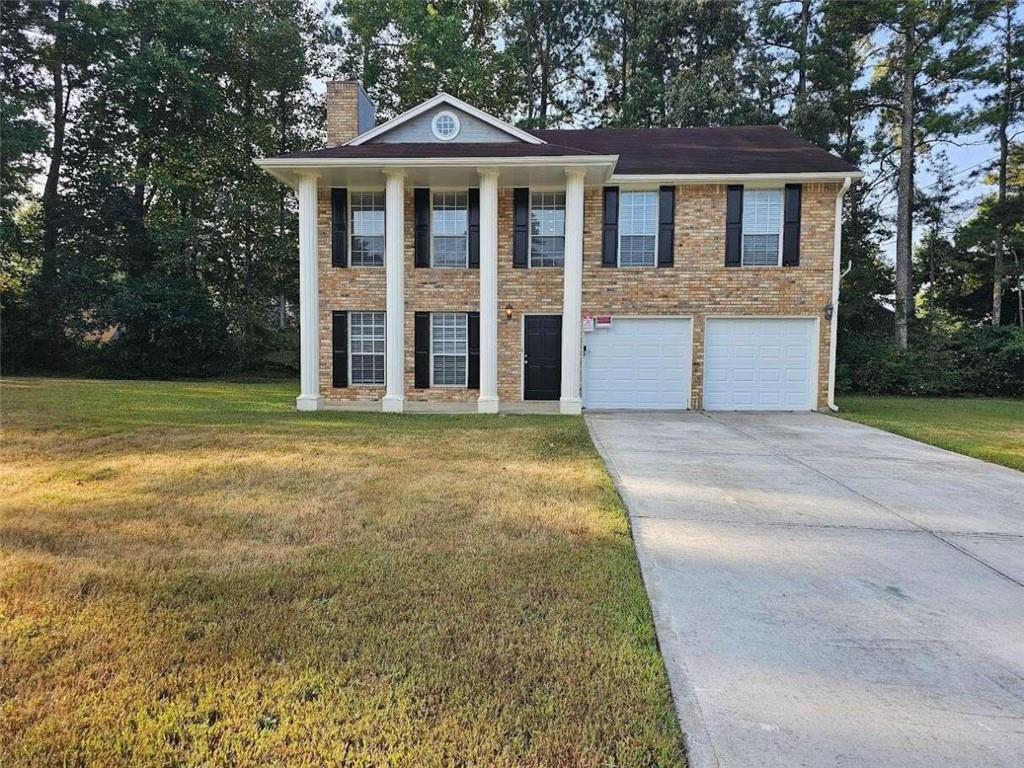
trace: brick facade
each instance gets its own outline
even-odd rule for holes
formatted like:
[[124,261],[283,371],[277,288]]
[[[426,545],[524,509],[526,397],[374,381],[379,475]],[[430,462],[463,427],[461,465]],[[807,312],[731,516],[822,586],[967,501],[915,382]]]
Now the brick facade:
[[[834,207],[839,184],[803,185],[799,267],[725,268],[725,185],[689,185],[676,188],[674,264],[672,268],[605,268],[601,266],[601,188],[589,187],[585,191],[582,305],[584,314],[639,315],[676,315],[692,317],[694,341],[691,407],[701,407],[704,323],[709,316],[766,315],[819,318],[818,409],[827,404],[830,325],[823,311],[832,298]],[[523,315],[562,313],[562,269],[515,269],[512,265],[512,190],[501,188],[498,203],[498,394],[502,401],[521,401]],[[385,272],[384,268],[332,268],[330,190],[321,188],[318,199],[318,250],[320,293],[320,389],[327,403],[358,399],[380,399],[384,387],[331,388],[331,311],[385,310]],[[411,400],[475,401],[479,392],[460,389],[414,389],[414,312],[419,311],[477,311],[479,304],[479,271],[474,269],[416,269],[413,264],[413,191],[405,190],[405,396]],[[506,307],[512,307],[512,320],[506,320]]]

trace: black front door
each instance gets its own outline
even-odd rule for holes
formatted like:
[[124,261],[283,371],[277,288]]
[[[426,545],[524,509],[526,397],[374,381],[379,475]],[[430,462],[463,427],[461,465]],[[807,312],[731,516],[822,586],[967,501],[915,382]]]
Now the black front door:
[[560,396],[561,372],[561,315],[529,316],[524,317],[525,327],[524,354],[524,400],[557,400]]

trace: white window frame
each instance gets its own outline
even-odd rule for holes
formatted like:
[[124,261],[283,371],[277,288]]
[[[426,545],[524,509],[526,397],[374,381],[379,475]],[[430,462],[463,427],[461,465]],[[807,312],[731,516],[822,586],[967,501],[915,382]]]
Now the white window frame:
[[[741,239],[740,267],[745,268],[765,268],[769,269],[782,266],[783,252],[783,243],[785,223],[785,191],[784,187],[745,186],[743,190],[743,199],[744,213],[747,208],[746,196],[748,192],[757,192],[774,191],[779,193],[780,199],[778,241],[778,252],[775,264],[744,264],[746,237],[747,233],[745,223],[742,224]],[[772,234],[769,232],[757,232],[751,234]]]
[[[387,322],[385,312],[377,310],[358,310],[349,312],[347,317],[348,323],[347,335],[348,339],[348,380],[351,387],[368,387],[372,388],[385,386],[385,379],[378,383],[355,382],[353,375],[353,359],[356,354],[353,350],[354,336],[352,330],[354,314],[379,314],[383,317],[384,339],[384,350],[380,355],[386,368],[387,332]],[[359,352],[358,354],[365,356],[366,352]],[[377,357],[377,352],[372,354]]]
[[[431,269],[467,269],[469,265],[469,188],[430,188],[430,265]],[[435,263],[434,240],[436,236],[433,215],[435,194],[445,194],[447,193],[461,193],[466,195],[466,222],[464,263],[458,266],[448,265],[440,265]]]
[[[529,195],[528,218],[528,252],[527,267],[533,269],[560,269],[564,268],[565,251],[565,244],[566,240],[565,231],[566,207],[566,194],[564,189],[530,188],[528,193]],[[533,242],[534,236],[532,232],[533,197],[534,193],[541,194],[563,194],[563,228],[561,237],[563,242],[562,264],[558,265],[535,265],[533,262]]]
[[[659,245],[658,226],[659,201],[658,196],[660,190],[648,188],[624,189],[620,188],[618,205],[617,230],[616,267],[624,269],[644,269],[657,268],[658,262],[658,249]],[[655,195],[655,208],[656,214],[654,232],[653,262],[649,264],[637,265],[622,265],[621,260],[622,228],[622,195],[630,193],[649,193]]]
[[[440,141],[451,141],[458,137],[461,131],[461,122],[458,116],[454,111],[448,110],[442,110],[435,114],[431,120],[431,131],[434,137]],[[441,135],[438,128],[438,123],[442,117],[447,117],[451,118],[454,124],[454,129],[450,136]]]
[[[468,389],[469,365],[469,312],[430,312],[430,338],[429,342],[430,356],[430,388],[443,389]],[[460,315],[465,318],[466,330],[465,352],[463,356],[465,360],[464,370],[465,372],[463,384],[436,384],[434,376],[434,361],[435,357],[434,344],[434,318],[438,315]],[[446,357],[460,357],[456,354],[442,354]]]
[[385,231],[381,234],[382,239],[386,238],[386,190],[380,189],[364,189],[358,188],[354,189],[350,188],[348,192],[347,211],[348,209],[348,227],[349,231],[348,238],[348,264],[350,268],[384,269],[386,262],[386,239],[384,240],[385,244],[385,250],[382,255],[382,263],[378,265],[353,264],[353,238],[357,236],[355,232],[355,225],[354,210],[352,202],[352,198],[353,194],[359,194],[368,193],[385,195]]

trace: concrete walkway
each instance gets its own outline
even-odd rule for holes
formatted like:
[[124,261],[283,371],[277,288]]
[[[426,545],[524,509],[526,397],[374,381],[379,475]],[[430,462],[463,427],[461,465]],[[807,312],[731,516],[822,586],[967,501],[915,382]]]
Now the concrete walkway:
[[629,508],[645,582],[652,601],[658,635],[694,767],[847,766],[878,768],[1024,767],[1024,474],[820,414],[661,414],[609,413],[587,415],[589,428]]

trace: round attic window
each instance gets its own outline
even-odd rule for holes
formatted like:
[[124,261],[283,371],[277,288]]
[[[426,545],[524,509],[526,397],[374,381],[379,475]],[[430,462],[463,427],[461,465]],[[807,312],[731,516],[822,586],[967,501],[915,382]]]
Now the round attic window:
[[447,141],[453,139],[458,135],[460,128],[460,122],[457,116],[451,111],[443,111],[438,113],[433,117],[431,125],[434,136],[441,141]]

